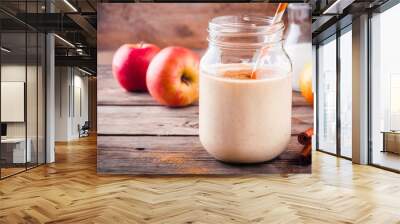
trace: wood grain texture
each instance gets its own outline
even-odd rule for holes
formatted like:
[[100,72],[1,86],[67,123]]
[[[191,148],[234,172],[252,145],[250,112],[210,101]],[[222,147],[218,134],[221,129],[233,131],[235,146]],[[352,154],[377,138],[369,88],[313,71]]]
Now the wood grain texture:
[[178,174],[182,175],[193,174],[238,174],[261,173],[305,173],[310,172],[310,165],[301,164],[299,153],[302,148],[297,142],[296,137],[299,133],[313,126],[313,110],[298,93],[293,92],[292,123],[292,139],[287,151],[274,160],[266,163],[246,166],[230,165],[217,161],[204,150],[198,141],[198,105],[181,108],[170,108],[159,105],[146,93],[127,93],[120,88],[112,76],[110,66],[104,65],[98,65],[98,143],[98,173],[131,174]]
[[[170,108],[162,106],[98,106],[98,114],[99,118],[98,125],[98,134],[103,135],[198,135],[198,106],[193,106],[182,108]],[[297,135],[309,128],[313,126],[313,118],[312,109],[307,106],[296,106],[292,108],[292,135]],[[280,127],[274,127],[277,129]]]
[[198,108],[194,106],[182,108],[169,108],[162,106],[98,106],[98,113],[99,118],[98,127],[98,134],[103,135],[198,135]]
[[131,93],[123,90],[119,85],[114,77],[112,73],[112,69],[110,64],[106,65],[97,65],[97,90],[98,88],[97,95],[97,99],[98,105],[156,105],[156,103],[149,94],[145,93]]
[[[97,79],[98,90],[97,94],[98,105],[102,106],[107,105],[159,105],[149,94],[145,93],[132,93],[124,91],[119,85],[116,80],[113,76],[112,71],[110,64],[99,64],[97,67],[98,74]],[[301,94],[293,94],[293,106],[310,106],[307,102],[303,100]],[[100,52],[99,55],[106,53],[111,56],[113,52]],[[203,52],[197,52],[200,57]]]
[[205,49],[207,46],[207,31],[208,21],[214,17],[224,15],[242,15],[244,14],[273,15],[277,4],[275,3],[268,4],[262,3],[244,3],[240,4],[230,3],[212,3],[208,4],[200,3],[177,3],[161,4],[157,3],[133,4],[98,4],[98,48],[100,51],[105,50],[115,50],[121,45],[125,43],[137,43],[144,41],[156,44],[162,48],[168,46],[174,45],[197,49]]
[[192,176],[178,177],[111,175],[97,175],[96,170],[96,138],[94,136],[76,141],[56,145],[56,163],[45,165],[7,179],[0,181],[0,224],[29,223],[98,223],[111,224],[115,223],[168,224],[208,223],[213,224],[225,223],[234,224],[260,223],[301,224],[331,224],[344,223],[399,224],[400,217],[400,175],[369,166],[353,164],[349,161],[319,152],[313,152],[312,174],[222,176]]
[[103,173],[132,174],[179,174],[183,175],[198,174],[230,175],[243,174],[266,173],[309,173],[312,166],[304,166],[298,152],[303,147],[297,143],[297,136],[293,136],[286,152],[273,161],[251,165],[241,165],[224,163],[217,161],[206,152],[201,145],[198,137],[154,136],[102,136],[98,142],[98,172]]

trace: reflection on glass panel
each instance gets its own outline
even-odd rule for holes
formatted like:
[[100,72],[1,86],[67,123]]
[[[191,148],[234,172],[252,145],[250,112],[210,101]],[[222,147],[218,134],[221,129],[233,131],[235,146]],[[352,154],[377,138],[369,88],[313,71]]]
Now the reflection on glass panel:
[[[1,70],[1,104],[0,108],[1,114],[0,177],[0,179],[25,170],[29,168],[45,162],[45,60],[46,56],[45,51],[45,35],[39,31],[26,25],[20,21],[0,12],[0,34],[1,56],[0,60]],[[38,1],[0,1],[0,6],[13,14],[24,17],[24,13],[41,13],[45,11],[45,0]],[[39,18],[31,15],[33,20]]]
[[340,109],[341,131],[341,155],[351,158],[352,156],[352,34],[351,30],[341,35],[340,40],[340,67],[341,71],[340,86]]
[[26,106],[27,116],[27,142],[31,152],[30,155],[30,159],[27,164],[28,168],[33,167],[37,165],[37,152],[38,148],[37,137],[38,128],[37,127],[38,123],[37,116],[38,116],[37,111],[37,75],[38,71],[37,64],[38,60],[37,51],[37,33],[29,31],[27,34],[27,79],[26,83],[27,87],[27,97],[26,101],[27,107]]
[[7,33],[3,32],[1,35],[1,44],[4,50],[1,51],[2,55],[1,68],[1,118],[2,128],[1,151],[1,155],[2,177],[8,176],[25,170],[25,163],[30,160],[30,153],[29,142],[27,145],[26,136],[25,103],[26,79],[26,37],[25,32],[17,32]]
[[371,94],[372,98],[371,102],[372,138],[372,163],[400,171],[400,64],[398,58],[398,52],[400,52],[400,45],[397,43],[400,38],[400,33],[392,27],[398,27],[398,21],[400,21],[400,5],[397,5],[382,13],[374,15],[371,21],[372,29],[372,52],[372,69]]
[[320,45],[318,49],[319,64],[318,77],[318,121],[318,145],[319,149],[327,152],[336,153],[336,41],[335,39],[323,45]]
[[391,74],[390,79],[390,130],[397,131],[395,130],[400,130],[400,73],[398,74]]
[[37,137],[38,141],[37,147],[38,145],[38,164],[42,164],[45,163],[45,56],[46,58],[45,49],[45,35],[39,32],[38,39],[39,37],[38,44],[38,75],[37,79],[38,85],[38,135]]

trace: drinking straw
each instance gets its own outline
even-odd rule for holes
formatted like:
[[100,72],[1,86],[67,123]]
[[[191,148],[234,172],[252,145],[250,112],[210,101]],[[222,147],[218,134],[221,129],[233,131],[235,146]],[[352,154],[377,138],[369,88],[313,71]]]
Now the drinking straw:
[[281,21],[284,13],[287,7],[288,3],[279,3],[277,10],[274,16],[272,24],[275,24]]
[[[283,15],[287,7],[288,3],[279,3],[278,7],[276,11],[272,21],[272,25],[278,23],[282,20]],[[261,59],[265,52],[267,48],[262,48],[260,51],[260,53],[257,58],[256,61],[255,65],[252,70],[252,72],[250,78],[252,79],[256,79],[256,71],[259,66]]]

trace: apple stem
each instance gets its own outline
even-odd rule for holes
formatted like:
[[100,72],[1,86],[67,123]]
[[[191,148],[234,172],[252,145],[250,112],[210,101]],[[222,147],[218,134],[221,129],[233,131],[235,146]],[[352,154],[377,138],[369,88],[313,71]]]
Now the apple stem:
[[141,47],[143,46],[145,42],[143,41],[141,41],[139,47],[139,48],[143,48]]

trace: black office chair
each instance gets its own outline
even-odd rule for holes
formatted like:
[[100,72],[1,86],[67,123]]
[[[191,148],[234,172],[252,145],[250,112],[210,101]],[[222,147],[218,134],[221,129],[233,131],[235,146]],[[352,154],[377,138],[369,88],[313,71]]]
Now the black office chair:
[[80,128],[80,125],[78,125],[79,133],[79,138],[84,137],[90,136],[89,135],[89,130],[90,128],[89,121],[85,121],[85,122]]

